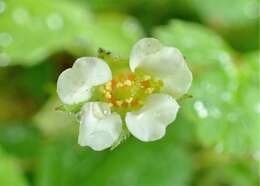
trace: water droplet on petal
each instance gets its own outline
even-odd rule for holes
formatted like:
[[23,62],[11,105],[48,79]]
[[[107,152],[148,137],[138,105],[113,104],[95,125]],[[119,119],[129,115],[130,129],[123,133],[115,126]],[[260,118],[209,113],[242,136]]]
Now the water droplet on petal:
[[4,1],[0,1],[0,14],[4,12],[6,8],[6,5]]
[[4,67],[8,65],[11,61],[11,58],[5,53],[0,53],[0,67]]
[[13,20],[14,20],[16,24],[20,24],[20,25],[24,24],[29,21],[30,17],[28,11],[24,8],[18,8],[14,10],[12,14]]
[[208,117],[208,111],[205,106],[203,102],[199,101],[196,101],[193,106],[194,106],[194,108],[197,112],[197,113],[200,118],[204,118]]
[[7,47],[13,42],[13,38],[12,37],[9,33],[0,33],[0,47]]
[[47,25],[50,30],[55,31],[60,30],[63,26],[64,22],[62,16],[56,13],[55,13],[53,14],[52,14],[48,16],[46,22],[47,20]]

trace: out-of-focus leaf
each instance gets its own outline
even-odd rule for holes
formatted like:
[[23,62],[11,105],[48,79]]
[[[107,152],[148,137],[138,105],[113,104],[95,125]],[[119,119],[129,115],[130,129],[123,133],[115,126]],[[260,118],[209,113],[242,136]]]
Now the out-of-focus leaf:
[[81,186],[90,185],[86,183],[88,183],[90,178],[89,176],[91,172],[95,170],[96,168],[103,160],[105,158],[106,152],[96,152],[89,149],[83,148],[78,145],[75,140],[71,141],[71,137],[65,135],[64,137],[51,144],[47,144],[42,148],[42,152],[39,160],[40,160],[36,173],[35,185],[38,186]]
[[[74,142],[68,142],[68,140],[61,138],[61,142],[44,148],[39,168],[38,167],[36,185],[39,186],[68,186],[72,185],[83,186],[87,185],[92,186],[106,186],[110,185],[117,186],[133,186],[162,186],[184,186],[190,183],[193,172],[193,167],[192,158],[189,150],[185,149],[186,144],[182,142],[183,136],[178,135],[182,129],[186,128],[187,134],[191,134],[192,130],[188,130],[190,127],[178,121],[172,125],[167,130],[167,134],[165,138],[159,141],[151,143],[143,143],[131,138],[121,144],[113,151],[97,152],[87,149],[87,147],[79,147],[74,138]],[[180,139],[179,143],[176,142]]]
[[[195,186],[218,186],[222,185],[239,186],[254,186],[258,185],[258,171],[259,165],[255,162],[248,159],[246,163],[240,160],[230,161],[222,159],[221,155],[217,154],[215,156],[221,157],[215,162],[211,161],[209,161],[207,166],[200,170],[201,174],[201,176],[195,178]],[[213,154],[208,154],[211,159],[213,159],[214,155]],[[204,162],[205,160],[206,159],[210,159],[204,157]]]
[[[156,25],[160,24],[166,20],[173,17],[179,17],[191,19],[196,19],[196,15],[193,9],[193,4],[188,0],[165,0],[161,1],[155,0],[123,0],[125,1],[117,0],[105,0],[107,1],[99,0],[78,0],[84,2],[85,2],[93,9],[98,12],[111,11],[116,12],[120,12],[124,13],[127,12],[134,16],[138,18],[138,19],[145,27],[149,33],[150,29]],[[151,19],[151,15],[156,15],[154,16]]]
[[32,67],[11,66],[0,69],[0,121],[17,121],[27,119],[33,115],[46,100],[50,92],[50,86],[54,80],[54,71],[53,66],[51,62],[44,63],[38,64]]
[[1,14],[0,21],[0,50],[2,58],[0,65],[4,65],[10,62],[10,64],[16,64],[20,63],[26,65],[30,65],[39,62],[49,55],[58,50],[63,50],[69,48],[79,40],[79,35],[83,33],[84,24],[90,22],[90,16],[85,9],[72,3],[67,1],[49,0],[33,1],[35,0],[27,0],[21,1],[9,0],[7,1],[3,1],[6,5],[5,11]]
[[112,51],[119,55],[126,57],[128,54],[132,45],[142,34],[140,27],[135,19],[125,16],[115,16],[107,15],[96,18],[90,15],[86,7],[64,0],[44,0],[38,1],[30,0],[18,1],[11,0],[9,1],[4,1],[6,8],[0,18],[0,65],[4,66],[8,64],[16,64],[31,65],[40,62],[45,58],[58,51],[66,50],[76,55],[95,54],[98,48],[102,47]]
[[122,15],[118,14],[102,14],[96,17],[94,24],[90,25],[84,36],[86,40],[90,43],[90,52],[95,55],[100,47],[115,54],[127,59],[128,58],[133,44],[144,35],[140,25],[137,20],[132,17]]
[[29,158],[37,155],[39,151],[41,144],[41,136],[40,131],[33,127],[28,125],[23,124],[23,125],[19,124],[19,125],[14,124],[10,124],[8,125],[4,125],[0,126],[0,145],[9,153],[17,156],[23,158]]
[[[166,45],[174,46],[181,50],[185,57],[189,65],[197,65],[197,68],[201,66],[205,68],[201,69],[197,69],[203,72],[203,73],[207,73],[208,67],[213,66],[220,65],[225,66],[230,68],[227,70],[232,70],[231,57],[229,53],[230,49],[221,37],[212,31],[203,26],[196,23],[189,22],[185,22],[180,20],[172,20],[165,26],[161,26],[155,29],[153,35],[162,41]],[[230,71],[229,73],[235,73]]]
[[[232,104],[240,102],[236,97],[238,86],[238,79],[236,70],[233,64],[233,60],[230,54],[230,50],[218,36],[206,29],[198,25],[190,23],[186,23],[178,21],[173,21],[168,25],[155,30],[155,35],[166,44],[179,48],[186,57],[188,64],[192,69],[194,79],[190,93],[193,97],[193,101],[186,101],[183,107],[185,113],[193,120],[197,130],[197,134],[202,144],[209,145],[215,145],[221,151],[231,152],[235,154],[239,154],[250,153],[256,150],[254,141],[258,139],[256,129],[254,122],[246,122],[250,117],[242,113],[242,109],[236,104]],[[243,90],[239,90],[244,96]],[[250,87],[253,85],[245,83]],[[248,93],[255,92],[250,90]]]
[[255,39],[259,36],[259,0],[238,0],[234,1],[222,0],[192,0],[194,8],[204,23],[205,23],[220,32],[234,47],[238,49],[245,50],[255,49],[259,47],[259,39]]
[[13,158],[9,157],[0,147],[0,185],[3,186],[28,186],[27,182],[24,177],[20,169]]
[[236,93],[236,99],[232,103],[230,110],[230,112],[226,114],[226,118],[229,125],[228,124],[227,132],[224,137],[223,143],[227,149],[231,152],[239,153],[248,152],[253,155],[260,151],[260,134],[259,136],[260,127],[259,123],[260,119],[260,98],[259,96],[260,92],[259,88],[260,82],[259,76],[260,52],[255,52],[250,54],[245,55],[242,59],[242,63],[239,67],[239,77],[240,83],[238,89]]
[[151,144],[146,144],[128,139],[127,144],[123,144],[114,151],[95,171],[90,174],[90,185],[110,186],[109,185],[119,186],[123,185],[128,186],[134,185],[139,186],[184,186],[189,184],[192,174],[192,161],[189,153],[183,148],[176,144],[168,138],[167,141],[162,141]]
[[57,106],[61,105],[61,102],[59,102],[57,96],[50,98],[48,101],[38,113],[34,116],[34,120],[36,124],[46,136],[53,136],[60,135],[66,133],[70,133],[75,131],[77,125],[75,125],[76,121],[75,120],[75,116],[69,114],[61,111],[57,110]]
[[225,114],[222,121],[225,125],[225,127],[218,145],[217,144],[217,149],[221,149],[227,152],[232,154],[241,155],[246,154],[252,157],[259,153],[260,149],[260,134],[259,136],[260,127],[259,123],[260,119],[260,112],[259,107],[260,103],[259,92],[259,61],[260,57],[259,52],[254,52],[256,53],[249,54],[243,57],[241,63],[239,67],[239,85],[234,97],[229,104],[229,105],[225,110]]
[[35,99],[39,102],[43,102],[46,98],[47,96],[50,92],[49,88],[50,84],[54,82],[54,67],[50,60],[49,62],[39,64],[32,67],[28,67],[19,69],[19,73],[16,74],[16,76],[14,80],[17,85],[22,92],[28,96]]

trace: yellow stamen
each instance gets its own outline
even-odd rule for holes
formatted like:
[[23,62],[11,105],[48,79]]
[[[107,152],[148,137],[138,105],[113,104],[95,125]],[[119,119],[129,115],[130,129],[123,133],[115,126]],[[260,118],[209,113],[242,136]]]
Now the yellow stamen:
[[133,83],[129,80],[125,80],[124,83],[125,85],[130,87],[132,84]]
[[119,100],[118,100],[116,101],[116,105],[120,107],[121,105],[122,107],[123,101]]

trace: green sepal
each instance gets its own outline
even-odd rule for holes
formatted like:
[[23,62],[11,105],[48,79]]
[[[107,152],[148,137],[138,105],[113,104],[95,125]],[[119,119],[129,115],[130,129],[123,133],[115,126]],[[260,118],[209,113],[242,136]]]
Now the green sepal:
[[56,107],[55,110],[59,111],[72,113],[76,114],[76,113],[80,112],[81,108],[82,107],[84,103],[81,103],[77,104],[69,105],[63,104],[61,105]]
[[119,56],[114,55],[114,54],[109,51],[106,50],[102,48],[99,48],[97,53],[99,54],[96,56],[104,60],[109,66],[114,76],[115,75],[124,72],[130,72],[129,67],[128,59],[125,59]]

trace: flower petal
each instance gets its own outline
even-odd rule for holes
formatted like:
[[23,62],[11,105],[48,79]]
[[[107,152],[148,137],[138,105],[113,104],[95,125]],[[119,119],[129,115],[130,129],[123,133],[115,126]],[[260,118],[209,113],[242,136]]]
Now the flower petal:
[[[148,74],[150,74],[163,81],[164,83],[163,92],[171,95],[175,97],[179,97],[184,94],[188,91],[191,85],[192,79],[192,74],[187,65],[185,61],[183,56],[179,50],[173,47],[164,47],[157,43],[160,41],[155,42],[156,39],[148,39],[137,42],[133,48],[130,60],[130,67],[133,72],[135,69],[139,69],[143,71]],[[145,49],[140,49],[138,52],[138,48],[143,48],[147,45],[150,46]]]
[[130,69],[133,71],[135,71],[135,68],[138,67],[143,60],[143,59],[152,54],[158,51],[163,47],[160,42],[160,41],[154,38],[144,38],[140,40],[133,46],[132,52],[131,50],[130,61]]
[[97,102],[87,102],[82,108],[81,113],[81,117],[78,142],[82,146],[88,146],[97,151],[103,150],[112,146],[118,139],[121,133],[122,129],[122,123],[121,119],[119,115],[115,113],[111,113],[110,108],[107,103]]
[[108,65],[101,59],[94,57],[84,57],[77,59],[75,63],[73,64],[72,68],[67,69],[61,73],[58,79],[57,84],[57,91],[58,95],[63,103],[68,104],[75,104],[87,100],[91,97],[91,88],[94,86],[105,83],[112,79],[112,74]]
[[175,120],[179,107],[178,103],[170,96],[166,94],[151,94],[147,99],[144,106],[139,110],[135,112],[128,112],[126,115],[126,123],[127,127],[131,134],[137,138],[142,141],[154,141],[162,138],[165,134],[166,127]]

